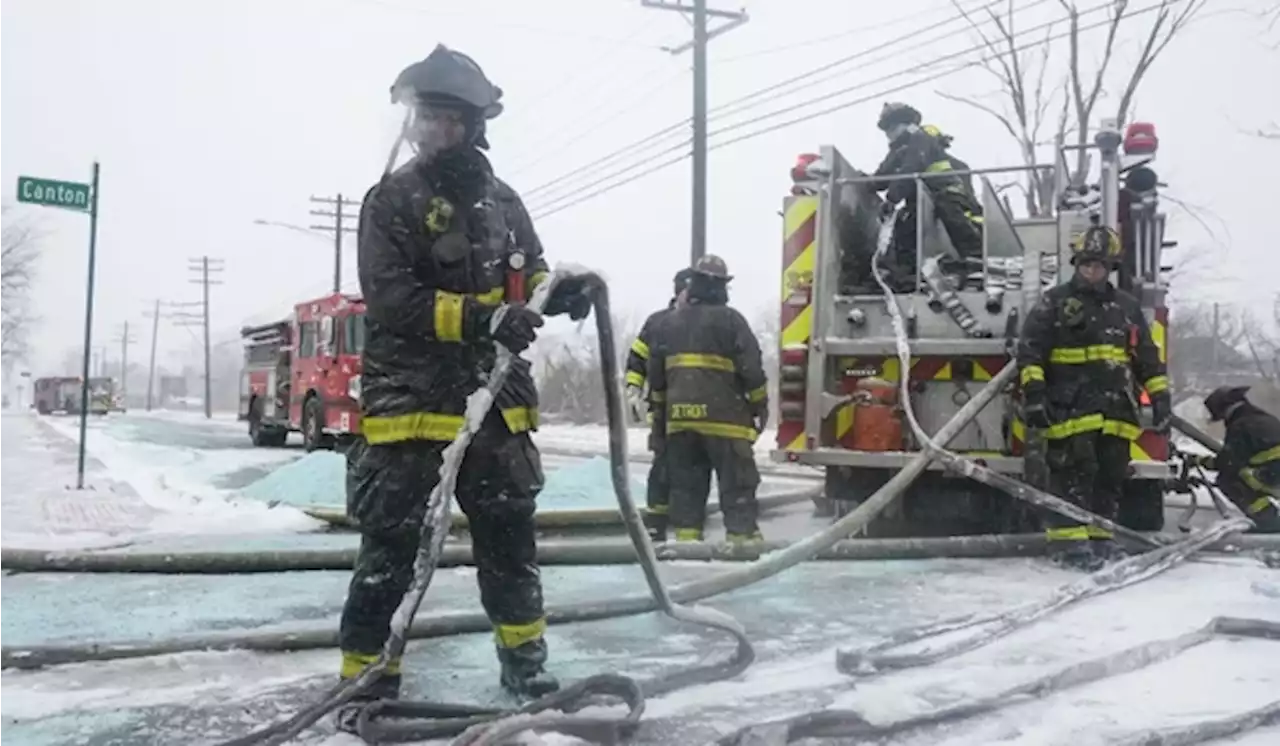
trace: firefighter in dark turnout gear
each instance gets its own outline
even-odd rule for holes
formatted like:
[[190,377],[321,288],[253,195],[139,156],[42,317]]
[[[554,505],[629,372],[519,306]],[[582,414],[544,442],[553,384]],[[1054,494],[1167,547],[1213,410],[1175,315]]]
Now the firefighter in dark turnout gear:
[[663,319],[685,299],[685,293],[692,270],[687,268],[679,271],[673,278],[673,295],[667,307],[650,315],[643,324],[627,355],[625,380],[626,398],[632,416],[637,422],[648,421],[650,428],[648,447],[653,456],[647,482],[646,499],[648,509],[645,520],[651,539],[656,542],[664,542],[667,536],[669,497],[669,484],[665,443],[665,420],[662,416],[662,407],[652,407],[644,395],[651,347],[655,334]]
[[[889,140],[890,151],[875,172],[875,177],[917,173],[941,173],[954,171],[957,167],[947,153],[940,129],[932,127],[934,134],[922,127],[920,113],[908,104],[886,103],[877,124]],[[961,259],[980,259],[982,255],[982,211],[973,194],[971,181],[954,175],[924,179],[934,206],[935,216],[941,223]],[[916,246],[917,187],[914,180],[901,179],[876,182],[875,189],[886,192],[884,209],[889,210],[904,200],[907,207],[899,213],[894,233],[895,259],[899,267],[914,274]]]
[[1252,533],[1280,533],[1280,508],[1276,499],[1280,494],[1280,419],[1250,403],[1246,397],[1249,386],[1230,387],[1225,386],[1217,389],[1206,398],[1204,403],[1212,421],[1224,421],[1226,430],[1222,451],[1215,456],[1187,456],[1195,463],[1218,472],[1216,483],[1219,489],[1255,523]]
[[[1046,459],[1053,491],[1073,503],[1114,521],[1129,467],[1131,442],[1140,437],[1138,387],[1144,387],[1151,399],[1155,429],[1167,433],[1173,414],[1166,370],[1137,299],[1111,285],[1108,277],[1121,258],[1121,241],[1114,231],[1095,224],[1071,243],[1075,273],[1069,281],[1047,291],[1025,320],[1017,353],[1027,426],[1042,430],[1046,443]],[[1051,555],[1058,562],[1078,569],[1095,570],[1116,550],[1110,532],[1081,524],[1052,512],[1045,516]]]
[[[363,536],[341,621],[342,677],[352,677],[377,658],[389,633],[389,623],[411,580],[422,518],[439,476],[443,452],[463,425],[467,397],[480,387],[495,361],[497,343],[517,354],[533,342],[542,317],[505,296],[507,272],[520,265],[528,289],[547,276],[542,247],[519,195],[495,176],[484,153],[484,121],[501,113],[500,92],[469,57],[440,45],[426,59],[407,68],[393,86],[393,100],[411,107],[413,118],[405,133],[418,152],[408,164],[385,176],[365,197],[359,220],[358,262],[361,287],[367,310],[361,396],[363,437],[348,453],[347,510]],[[503,687],[535,697],[559,687],[544,669],[546,623],[535,544],[534,502],[544,482],[539,455],[529,435],[537,425],[537,397],[528,362],[516,357],[509,379],[467,451],[457,479],[456,499],[469,521],[482,604],[494,625]],[[591,306],[580,282],[558,285],[545,311],[584,318]],[[394,660],[370,696],[393,697],[398,693],[400,662]],[[495,314],[505,299],[512,302],[491,331]]]
[[[937,139],[951,165],[951,169],[958,172],[966,172],[971,171],[971,166],[950,151],[950,146],[954,139],[951,135],[944,133],[938,126],[931,124],[924,124],[921,128],[925,133]],[[968,197],[977,204],[977,195],[973,187],[973,176],[969,173],[957,174]]]
[[687,304],[671,311],[662,321],[651,346],[648,374],[652,400],[662,403],[666,420],[667,465],[670,483],[670,523],[677,541],[702,540],[712,470],[716,473],[727,540],[733,544],[762,540],[757,521],[756,491],[760,481],[752,445],[767,423],[767,386],[758,342],[745,318],[728,304],[727,283],[732,279],[722,258],[709,254],[695,262],[687,293]]

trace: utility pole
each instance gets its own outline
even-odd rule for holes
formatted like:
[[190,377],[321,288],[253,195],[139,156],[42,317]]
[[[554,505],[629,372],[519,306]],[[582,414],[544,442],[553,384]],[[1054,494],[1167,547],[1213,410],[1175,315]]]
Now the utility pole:
[[154,303],[154,311],[148,314],[153,320],[149,363],[145,411],[152,411],[158,334],[161,302],[158,298]]
[[[334,236],[334,270],[333,293],[341,293],[342,257],[342,242],[344,233],[355,233],[358,229],[354,226],[358,221],[358,215],[345,213],[344,207],[359,203],[345,198],[340,192],[334,197],[320,197],[312,196],[308,199],[313,203],[330,206],[331,211],[323,209],[314,209],[309,212],[314,216],[329,218],[333,221],[329,224],[309,226],[313,230],[332,232]],[[351,225],[344,225],[344,221],[351,221]]]
[[203,327],[204,367],[204,406],[206,418],[211,420],[212,412],[210,317],[209,286],[221,284],[220,280],[211,279],[209,274],[224,271],[223,260],[204,256],[190,259],[189,269],[198,275],[189,282],[202,285],[202,301],[172,304],[181,307],[200,307],[200,313],[174,313],[175,318],[181,319],[180,325],[189,326],[199,325]]
[[1211,365],[1210,372],[1214,379],[1214,385],[1219,384],[1216,379],[1219,369],[1219,348],[1220,344],[1219,337],[1220,308],[1218,302],[1214,302],[1212,308],[1212,317],[1213,329],[1211,337]]
[[[692,178],[692,217],[691,264],[706,254],[707,238],[707,66],[707,41],[749,21],[746,11],[727,11],[707,8],[707,0],[691,0],[692,6],[681,1],[671,2],[664,0],[642,0],[642,5],[646,7],[692,14],[693,41],[667,50],[675,56],[692,47],[693,55]],[[725,18],[728,22],[708,31],[708,17]]]
[[129,324],[126,320],[123,324],[122,331],[116,339],[121,345],[121,359],[120,394],[127,408],[128,376],[128,346],[137,341],[130,336],[129,328]]

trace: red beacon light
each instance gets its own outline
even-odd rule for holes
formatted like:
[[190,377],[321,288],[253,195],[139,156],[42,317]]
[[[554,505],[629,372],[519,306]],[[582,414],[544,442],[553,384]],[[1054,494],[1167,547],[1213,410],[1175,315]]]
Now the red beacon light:
[[810,195],[814,193],[811,182],[826,176],[827,172],[819,154],[807,153],[799,155],[790,173],[793,184],[791,191],[792,195]]
[[1133,122],[1126,129],[1123,144],[1124,152],[1128,155],[1152,155],[1156,153],[1159,144],[1159,140],[1153,124],[1145,122]]

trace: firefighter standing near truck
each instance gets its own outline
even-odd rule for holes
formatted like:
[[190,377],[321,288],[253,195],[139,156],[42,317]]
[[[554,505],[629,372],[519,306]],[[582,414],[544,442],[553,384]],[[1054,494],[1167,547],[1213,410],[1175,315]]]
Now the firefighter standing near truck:
[[1187,456],[1197,465],[1218,471],[1216,483],[1219,489],[1255,523],[1252,533],[1280,533],[1280,512],[1276,499],[1280,494],[1280,419],[1252,404],[1246,397],[1249,386],[1223,386],[1213,392],[1203,401],[1212,421],[1224,421],[1226,430],[1222,450],[1215,456]]
[[[1141,434],[1137,388],[1140,384],[1150,396],[1155,430],[1167,433],[1173,417],[1166,369],[1137,299],[1113,286],[1108,277],[1121,258],[1121,242],[1114,230],[1095,224],[1071,242],[1074,275],[1069,281],[1047,291],[1025,320],[1017,353],[1027,427],[1041,430],[1046,443],[1046,458],[1052,490],[1070,502],[1114,521],[1129,467],[1131,443]],[[1074,569],[1095,570],[1116,552],[1110,532],[1052,513],[1045,516],[1051,558]]]
[[[932,134],[921,127],[922,117],[918,110],[904,103],[885,103],[876,126],[885,133],[891,150],[874,173],[879,177],[905,174],[949,172],[955,170],[940,136]],[[933,202],[935,217],[941,222],[952,244],[962,259],[980,259],[982,255],[982,209],[972,195],[972,191],[958,175],[924,179]],[[915,222],[917,194],[915,181],[909,179],[875,182],[876,191],[886,191],[884,209],[891,210],[899,203],[905,201],[907,206],[895,227],[895,258],[899,267],[914,269],[916,243]]]
[[[418,152],[411,162],[384,177],[365,197],[360,216],[358,265],[368,324],[362,374],[362,439],[348,452],[347,511],[363,535],[341,621],[342,678],[352,678],[377,658],[389,634],[389,623],[411,580],[421,522],[442,463],[442,453],[463,426],[467,397],[481,386],[495,362],[498,343],[517,354],[533,342],[542,317],[506,295],[509,280],[533,289],[546,276],[541,244],[519,196],[495,176],[485,154],[484,121],[501,113],[500,93],[471,58],[440,45],[424,60],[404,69],[392,89],[393,99],[410,107],[413,117],[404,134]],[[534,501],[544,482],[540,459],[529,433],[537,425],[537,399],[528,362],[516,356],[509,377],[467,451],[458,475],[456,497],[469,522],[482,604],[494,627],[503,687],[520,695],[539,696],[559,687],[543,666],[547,656],[543,599],[535,545]],[[581,279],[558,284],[545,311],[584,319],[591,307]],[[400,661],[396,659],[366,696],[391,699],[399,693]]]
[[666,422],[667,465],[670,484],[669,520],[677,541],[701,541],[703,534],[711,472],[716,474],[727,541],[737,544],[761,540],[756,493],[760,481],[752,445],[767,425],[767,386],[759,344],[746,319],[728,304],[727,283],[732,279],[722,258],[708,254],[695,262],[687,291],[687,304],[670,312],[662,321],[651,345],[648,376],[652,400],[663,405]]
[[679,271],[673,278],[673,295],[667,307],[651,314],[643,324],[627,355],[625,381],[628,408],[634,421],[650,423],[648,447],[653,456],[647,482],[646,495],[647,510],[645,521],[651,540],[661,542],[666,541],[668,524],[669,484],[666,465],[665,424],[661,407],[653,407],[644,399],[650,350],[654,335],[661,322],[671,311],[684,302],[688,282],[693,270],[686,268]]

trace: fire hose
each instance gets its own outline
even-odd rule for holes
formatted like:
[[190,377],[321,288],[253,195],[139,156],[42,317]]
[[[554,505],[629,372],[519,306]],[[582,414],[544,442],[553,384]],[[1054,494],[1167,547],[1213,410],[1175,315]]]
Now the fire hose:
[[[861,651],[837,651],[837,669],[852,675],[867,675],[883,671],[927,665],[981,647],[1026,626],[1067,605],[1153,577],[1228,534],[1248,529],[1254,524],[1243,516],[1231,518],[1165,547],[1150,538],[949,451],[922,429],[914,413],[909,389],[911,353],[906,324],[897,299],[880,270],[880,260],[889,247],[892,223],[885,221],[872,262],[872,275],[880,286],[893,326],[901,372],[899,385],[904,417],[925,454],[943,462],[949,469],[1009,493],[1013,497],[1091,525],[1100,526],[1141,545],[1159,549],[1118,562],[1056,592],[1047,599],[997,614],[956,617],[902,632]],[[847,711],[823,711],[747,727],[721,740],[720,744],[784,744],[811,737],[884,736],[954,718],[967,717],[992,709],[993,701],[961,705],[886,726],[872,726],[859,713]],[[984,628],[977,633],[917,654],[889,655],[888,651],[970,628]],[[1048,684],[1032,682],[1032,690],[1043,692]],[[1003,693],[993,702],[1015,695],[1017,691]]]

